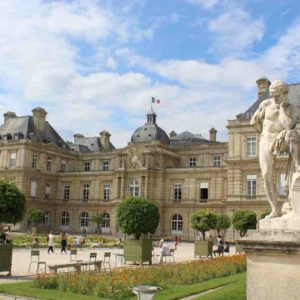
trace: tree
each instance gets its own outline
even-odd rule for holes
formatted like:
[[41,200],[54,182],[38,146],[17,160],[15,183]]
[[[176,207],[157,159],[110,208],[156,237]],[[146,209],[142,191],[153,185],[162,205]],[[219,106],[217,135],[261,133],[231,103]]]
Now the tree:
[[229,228],[231,224],[229,216],[228,216],[225,214],[217,214],[216,217],[217,215],[216,228],[218,234],[219,234],[221,230],[225,230]]
[[133,234],[135,239],[139,240],[142,234],[154,234],[159,222],[160,217],[159,212],[157,205],[149,201],[148,199],[140,197],[128,197],[118,206],[117,213],[117,221],[120,228],[122,232],[129,235]]
[[44,212],[38,209],[34,209],[29,212],[28,220],[29,219],[34,225],[35,226],[36,226],[44,222],[45,214]]
[[242,237],[246,234],[249,229],[256,229],[257,219],[256,214],[254,211],[239,209],[241,210],[238,210],[234,211],[232,218],[232,222],[234,229],[238,230],[240,232],[240,236]]
[[97,228],[97,233],[100,234],[101,232],[101,224],[103,220],[103,213],[96,213],[96,214],[92,216],[92,223],[96,224]]
[[16,185],[5,180],[0,180],[0,223],[11,223],[15,224],[23,219],[25,213],[26,207],[25,197],[16,186]]
[[269,210],[266,211],[262,212],[259,217],[259,219],[263,219],[272,212]]
[[206,209],[202,209],[204,210],[199,210],[192,214],[191,219],[191,227],[201,232],[203,237],[203,240],[205,240],[205,232],[216,228],[217,218],[216,214]]

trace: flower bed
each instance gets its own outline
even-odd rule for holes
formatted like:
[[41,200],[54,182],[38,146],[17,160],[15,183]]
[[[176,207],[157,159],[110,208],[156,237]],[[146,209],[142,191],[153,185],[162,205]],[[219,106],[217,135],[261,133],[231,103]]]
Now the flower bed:
[[101,274],[88,272],[77,274],[72,273],[68,274],[40,275],[34,282],[35,286],[39,288],[55,289],[63,291],[68,291],[80,294],[91,295],[102,297],[117,299],[123,299],[132,295],[129,287],[143,284],[165,286],[171,284],[175,284],[188,285],[215,278],[238,273],[246,270],[246,261],[244,255],[236,255],[237,256],[215,258],[217,259],[203,261],[201,260],[184,263],[138,268],[130,268],[116,269],[110,272]]

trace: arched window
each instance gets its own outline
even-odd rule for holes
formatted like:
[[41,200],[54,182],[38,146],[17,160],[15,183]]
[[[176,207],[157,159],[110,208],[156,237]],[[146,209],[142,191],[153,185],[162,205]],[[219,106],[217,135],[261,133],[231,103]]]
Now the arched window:
[[69,226],[69,213],[67,212],[63,212],[61,216],[61,225],[62,227],[66,227]]
[[102,228],[110,228],[110,217],[109,213],[103,213],[103,219],[101,225]]
[[50,224],[50,213],[49,212],[45,212],[44,216],[44,220],[43,225],[45,226],[49,226]]
[[182,231],[183,229],[183,219],[181,215],[179,214],[175,214],[172,218],[172,223],[171,225],[172,231]]
[[80,219],[80,226],[83,227],[88,227],[89,225],[89,216],[87,212],[83,212],[82,214],[81,212]]

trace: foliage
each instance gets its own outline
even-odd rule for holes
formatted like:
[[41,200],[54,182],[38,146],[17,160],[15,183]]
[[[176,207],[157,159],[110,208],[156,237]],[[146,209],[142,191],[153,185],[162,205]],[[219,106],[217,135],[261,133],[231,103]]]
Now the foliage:
[[264,211],[260,214],[259,219],[263,219],[272,212],[269,210],[266,211]]
[[189,285],[202,282],[208,280],[246,271],[246,262],[244,254],[232,256],[222,257],[211,260],[199,260],[186,263],[181,263],[157,266],[149,268],[131,268],[115,269],[108,273],[93,273],[89,272],[77,274],[73,273],[65,274],[61,273],[55,274],[47,274],[39,276],[34,282],[35,287],[45,289],[53,289],[81,294],[90,295],[115,299],[125,299],[133,295],[129,287],[140,285],[157,285],[165,287],[170,284],[177,285]]
[[229,228],[231,224],[229,216],[228,216],[225,214],[217,214],[216,229],[218,233],[222,230],[225,230]]
[[235,229],[239,231],[241,236],[243,237],[249,229],[256,229],[257,220],[256,215],[257,214],[253,211],[240,209],[241,210],[238,210],[234,211],[232,218],[232,222],[234,229]]
[[122,202],[119,206],[117,210],[117,221],[120,228],[122,232],[129,235],[133,234],[135,239],[140,239],[142,234],[154,234],[157,227],[159,223],[159,210],[156,204],[152,203],[148,199],[140,197],[129,197]]
[[103,221],[103,213],[97,213],[91,217],[93,218],[91,219],[92,223],[96,224],[97,228],[97,233],[101,233],[101,224]]
[[23,219],[26,210],[25,203],[25,197],[19,190],[16,185],[5,180],[0,180],[0,223],[11,223],[15,224]]
[[205,240],[205,232],[216,228],[217,217],[216,214],[206,209],[202,209],[204,210],[199,210],[192,214],[191,219],[191,227],[201,232],[204,240]]
[[32,209],[29,213],[28,219],[36,226],[42,223],[43,223],[45,214],[44,212],[38,209]]

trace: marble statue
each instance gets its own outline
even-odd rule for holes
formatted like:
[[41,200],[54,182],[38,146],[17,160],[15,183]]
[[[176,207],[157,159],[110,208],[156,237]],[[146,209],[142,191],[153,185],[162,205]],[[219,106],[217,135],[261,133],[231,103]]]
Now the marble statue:
[[289,103],[287,97],[288,91],[288,87],[283,81],[275,80],[270,87],[270,91],[272,98],[263,101],[251,119],[250,124],[253,125],[256,130],[261,133],[259,147],[259,161],[265,188],[266,195],[272,209],[270,214],[265,217],[270,219],[281,216],[281,208],[278,201],[278,194],[275,182],[274,181],[274,163],[277,154],[282,151],[289,151],[290,155],[287,185],[290,190],[293,175],[299,171],[298,147],[300,142],[300,136],[299,132],[296,128],[298,117],[298,111],[297,107]]

